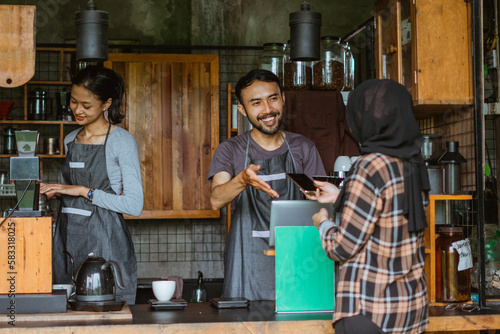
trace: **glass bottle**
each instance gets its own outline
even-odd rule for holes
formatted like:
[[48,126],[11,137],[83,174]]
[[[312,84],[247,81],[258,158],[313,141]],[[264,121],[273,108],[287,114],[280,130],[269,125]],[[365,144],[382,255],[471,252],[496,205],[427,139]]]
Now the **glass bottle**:
[[283,84],[284,58],[284,43],[265,43],[263,46],[263,52],[260,54],[258,68],[268,70],[274,73],[279,78],[281,83]]
[[340,37],[324,36],[321,39],[321,59],[313,64],[313,89],[318,90],[342,90],[344,86],[344,49],[340,42]]
[[311,89],[312,85],[312,69],[311,62],[307,61],[295,61],[291,60],[290,53],[290,43],[288,42],[285,49],[284,56],[284,82],[283,84],[284,90],[307,90]]
[[343,42],[344,50],[345,50],[344,55],[344,66],[345,70],[344,83],[343,91],[350,91],[354,89],[355,66],[355,63],[353,54],[351,50],[348,42]]
[[[442,302],[461,302],[470,300],[471,294],[471,289],[470,268],[462,269],[468,267],[462,261],[466,261],[466,256],[458,250],[460,246],[457,242],[464,240],[461,227],[446,226],[439,229],[439,236],[436,242],[436,299]],[[472,257],[469,246],[468,253],[470,257],[470,263],[472,263]]]

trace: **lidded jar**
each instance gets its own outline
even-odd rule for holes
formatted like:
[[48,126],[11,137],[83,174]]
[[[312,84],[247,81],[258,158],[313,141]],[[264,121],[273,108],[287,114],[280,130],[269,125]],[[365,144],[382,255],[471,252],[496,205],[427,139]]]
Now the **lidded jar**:
[[263,52],[260,54],[258,68],[268,70],[274,73],[279,78],[281,83],[283,83],[284,57],[284,43],[265,43],[263,46]]
[[321,39],[321,59],[313,64],[313,89],[318,90],[342,90],[344,86],[344,48],[340,42],[340,37],[324,36]]
[[440,228],[439,232],[439,236],[436,242],[436,299],[442,302],[462,302],[470,300],[471,294],[471,283],[470,272],[472,265],[472,255],[469,240],[462,237],[462,227],[445,226]]
[[284,56],[284,81],[283,86],[285,90],[308,90],[312,88],[312,63],[309,61],[295,61],[291,60],[290,53],[290,43],[288,42],[285,49]]

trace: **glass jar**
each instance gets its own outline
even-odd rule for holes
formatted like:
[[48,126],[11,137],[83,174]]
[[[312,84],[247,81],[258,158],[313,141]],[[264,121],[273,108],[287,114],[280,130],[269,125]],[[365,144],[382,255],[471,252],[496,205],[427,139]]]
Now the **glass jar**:
[[284,54],[284,82],[283,84],[284,90],[310,90],[312,87],[312,63],[308,61],[292,61],[290,55],[290,44],[288,41]]
[[16,144],[15,133],[16,129],[12,127],[8,127],[4,129],[3,140],[4,138],[3,145],[3,154],[16,154],[17,150]]
[[436,299],[442,302],[462,302],[470,300],[471,294],[471,286],[470,269],[472,266],[472,256],[469,241],[462,237],[462,227],[456,227],[447,226],[439,228],[439,236],[436,242]]
[[344,86],[344,47],[342,46],[338,37],[325,36],[321,38],[321,59],[313,64],[313,89],[318,90],[342,90]]
[[48,108],[47,99],[47,95],[46,91],[45,91],[40,88],[35,89],[30,91],[28,98],[28,120],[46,120],[49,109]]
[[258,68],[268,70],[274,73],[279,78],[281,83],[283,84],[284,58],[284,43],[265,43],[263,46],[263,52],[260,54]]
[[345,67],[344,84],[343,91],[350,91],[354,89],[355,67],[354,57],[349,45],[348,42],[342,42],[345,51],[344,54],[344,69]]

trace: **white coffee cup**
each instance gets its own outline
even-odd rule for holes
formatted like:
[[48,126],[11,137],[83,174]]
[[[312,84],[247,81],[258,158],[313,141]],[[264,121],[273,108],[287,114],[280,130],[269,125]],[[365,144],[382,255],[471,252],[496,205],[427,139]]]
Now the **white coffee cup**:
[[67,299],[69,299],[73,291],[73,285],[71,284],[54,284],[52,288],[54,290],[66,290]]
[[348,156],[339,156],[336,160],[334,164],[334,171],[342,171],[346,172],[349,171],[350,168],[352,163],[351,162],[351,158]]
[[334,171],[337,172],[346,172],[350,169],[352,164],[359,158],[359,156],[355,156],[351,157],[347,156],[339,156],[336,160],[334,164]]
[[158,301],[169,301],[173,296],[175,291],[176,283],[175,281],[164,280],[160,280],[158,281],[153,281],[152,284],[153,293]]

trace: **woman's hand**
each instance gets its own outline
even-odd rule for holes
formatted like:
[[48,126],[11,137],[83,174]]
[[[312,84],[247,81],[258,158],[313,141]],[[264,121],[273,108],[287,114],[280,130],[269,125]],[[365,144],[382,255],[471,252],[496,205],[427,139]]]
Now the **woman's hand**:
[[321,203],[335,203],[336,200],[340,192],[339,188],[336,187],[336,186],[329,182],[325,181],[314,181],[314,185],[317,187],[316,192],[314,199]]
[[74,185],[54,184],[50,184],[40,183],[40,194],[46,194],[48,200],[54,196],[66,195],[73,196],[79,196],[86,197],[90,188],[82,186]]
[[320,211],[313,215],[313,217],[312,217],[314,225],[319,229],[320,226],[322,222],[323,222],[326,220],[332,220],[329,216],[327,211],[325,208],[321,208]]

